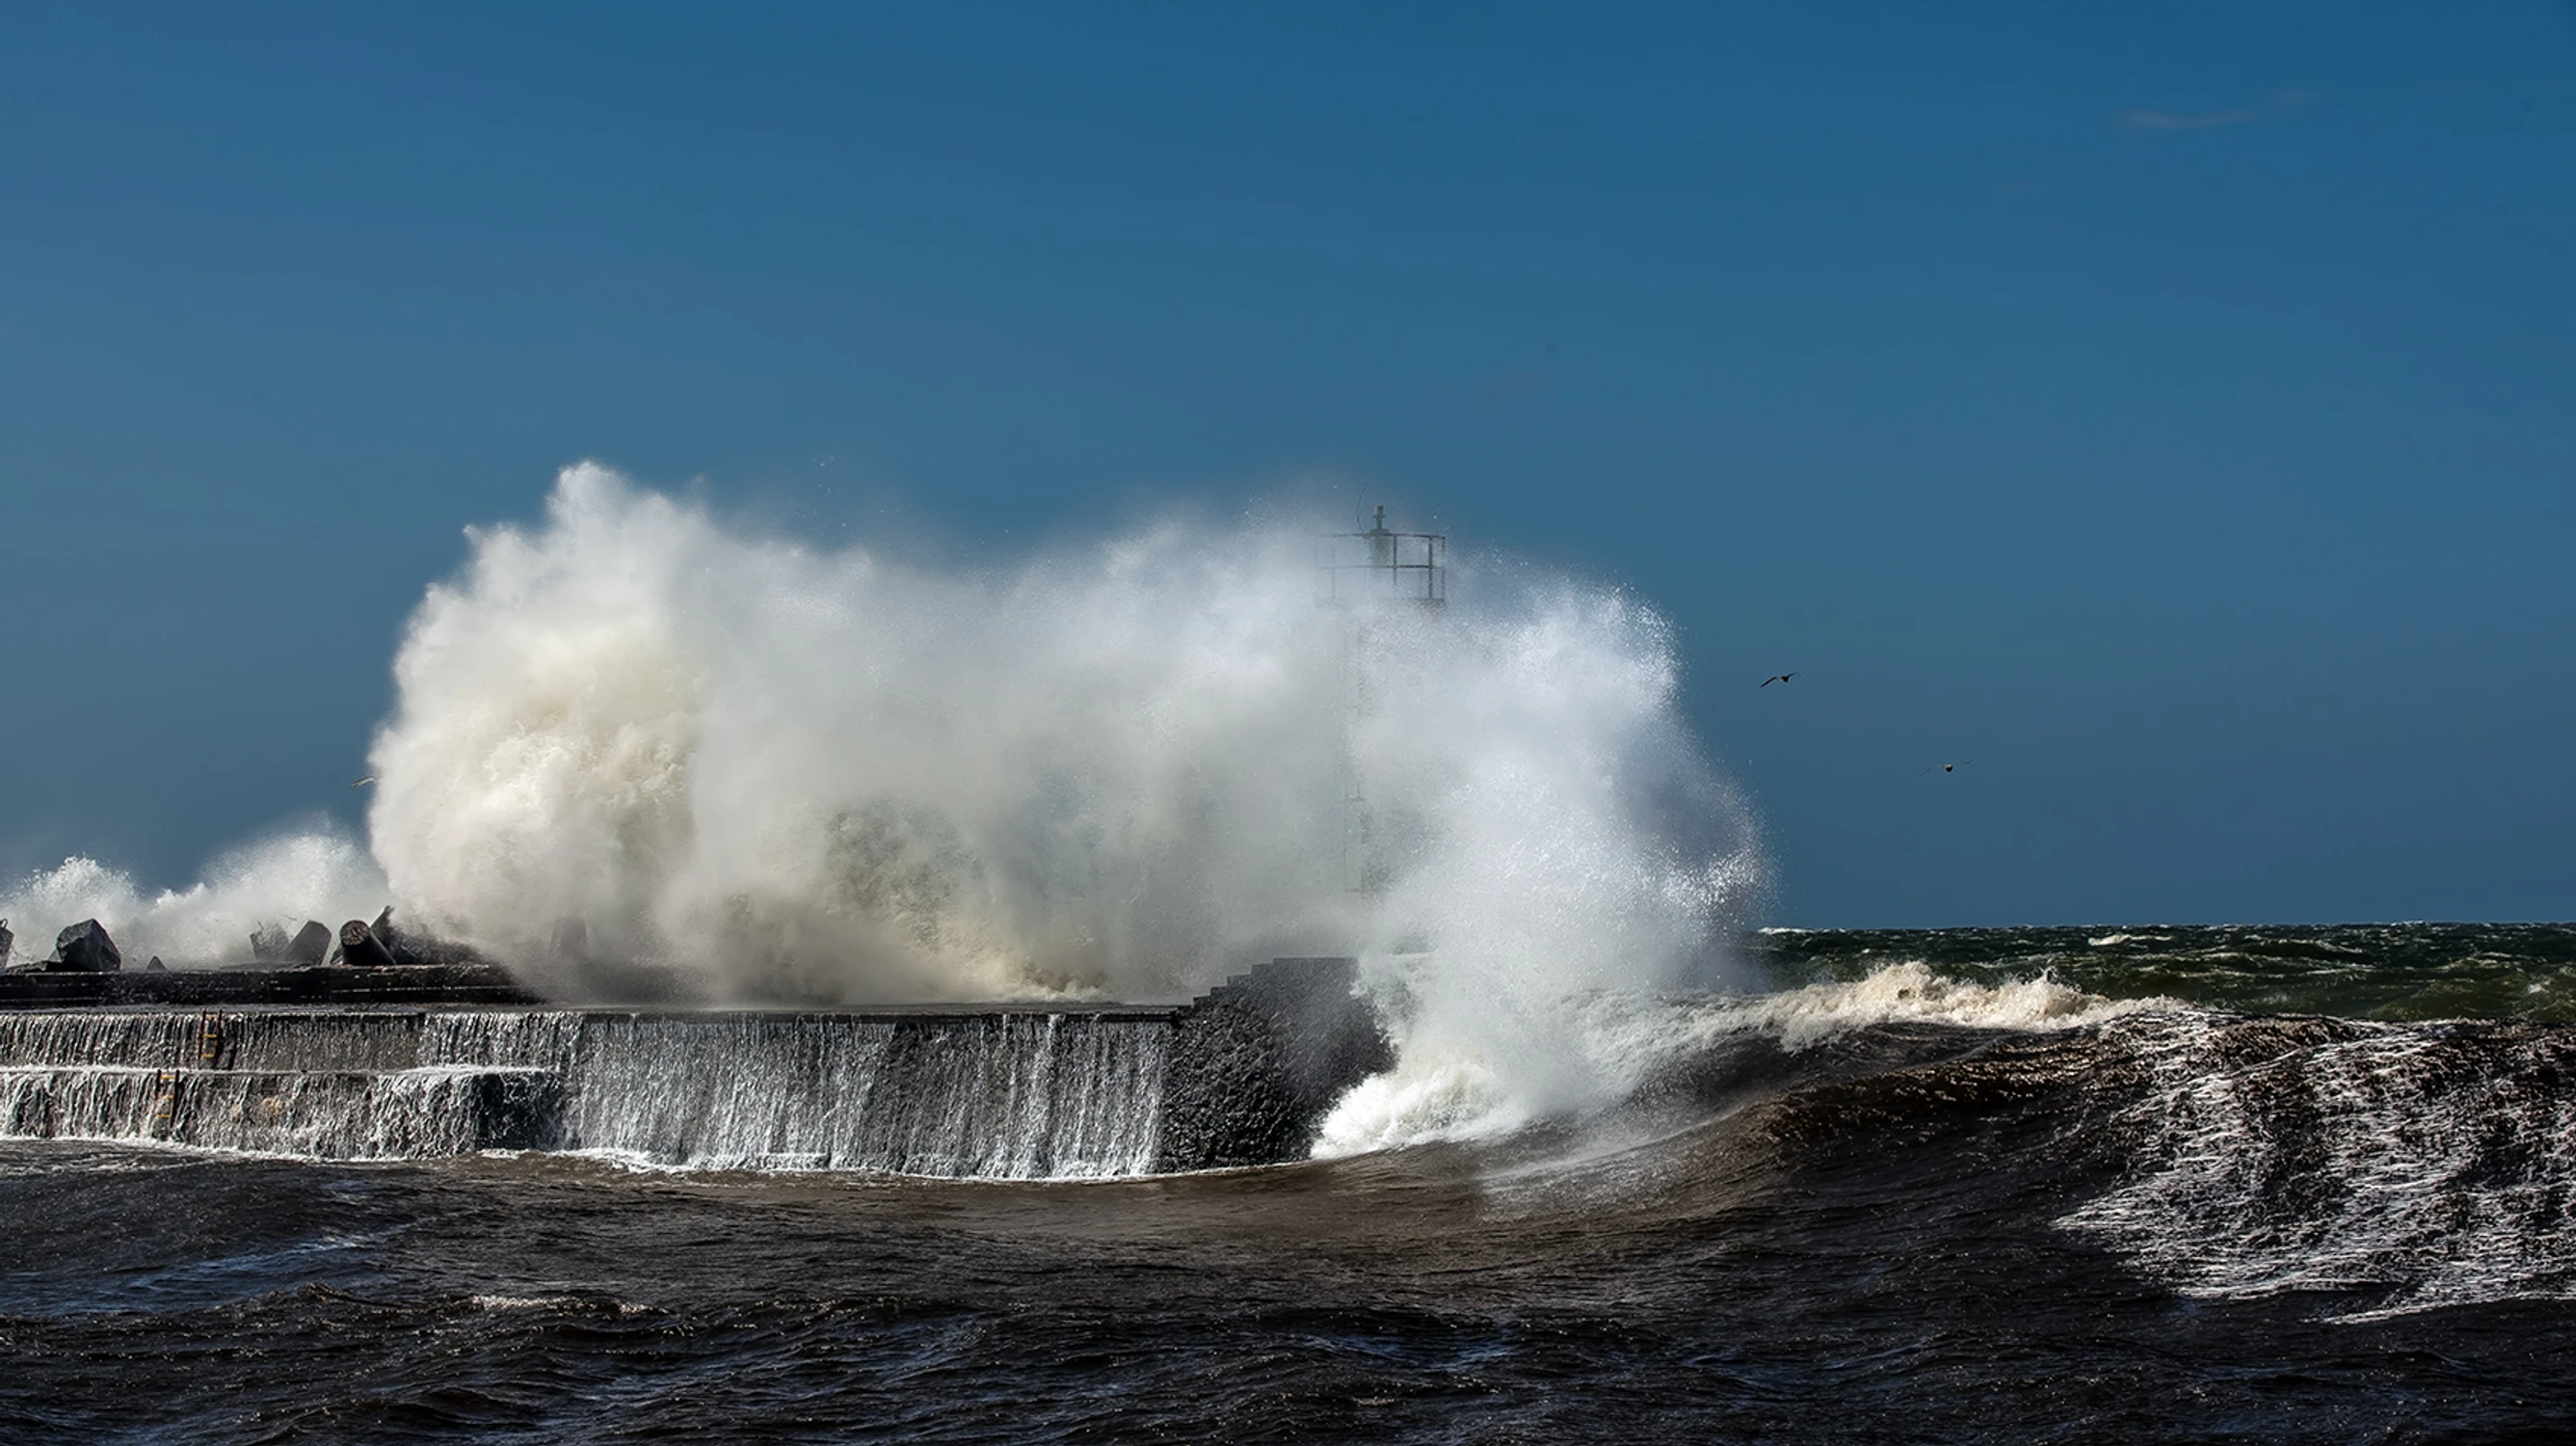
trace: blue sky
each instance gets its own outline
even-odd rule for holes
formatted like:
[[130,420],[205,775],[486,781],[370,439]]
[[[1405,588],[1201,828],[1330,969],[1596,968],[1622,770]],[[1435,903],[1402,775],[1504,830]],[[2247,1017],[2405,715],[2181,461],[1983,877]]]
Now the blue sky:
[[0,868],[20,872],[82,850],[175,884],[217,848],[316,809],[347,816],[407,610],[463,557],[462,525],[533,515],[559,466],[591,456],[830,542],[886,532],[978,551],[1110,530],[1179,499],[1222,507],[1321,475],[1414,521],[1631,586],[1677,626],[1693,716],[1775,840],[1781,923],[2576,917],[2576,17],[2563,5],[2350,5],[1615,7],[12,7],[0,21],[0,646]]

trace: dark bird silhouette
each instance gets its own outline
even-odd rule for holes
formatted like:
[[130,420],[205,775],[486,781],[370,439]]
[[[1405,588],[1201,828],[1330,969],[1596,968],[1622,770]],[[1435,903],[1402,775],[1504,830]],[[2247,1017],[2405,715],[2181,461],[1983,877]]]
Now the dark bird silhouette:
[[1766,688],[1775,682],[1785,682],[1797,675],[1793,672],[1788,672],[1767,678],[1758,686]]
[[1934,768],[1926,768],[1925,772],[1939,771],[1945,773],[1954,772],[1957,767],[1965,766],[1971,761],[1965,760],[1951,762],[1945,763]]

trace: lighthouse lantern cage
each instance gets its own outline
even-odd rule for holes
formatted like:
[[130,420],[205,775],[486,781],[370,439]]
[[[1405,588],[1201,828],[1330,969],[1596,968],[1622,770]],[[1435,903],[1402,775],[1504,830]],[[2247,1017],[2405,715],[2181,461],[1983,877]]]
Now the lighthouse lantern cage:
[[1446,603],[1446,535],[1391,531],[1385,525],[1385,507],[1376,507],[1372,527],[1365,531],[1322,535],[1317,540],[1318,600],[1330,606],[1355,606],[1401,602],[1441,611]]

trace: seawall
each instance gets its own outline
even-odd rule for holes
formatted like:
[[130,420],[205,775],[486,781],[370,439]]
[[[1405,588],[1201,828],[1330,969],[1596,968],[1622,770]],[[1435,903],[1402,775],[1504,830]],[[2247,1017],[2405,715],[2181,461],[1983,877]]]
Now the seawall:
[[416,1159],[491,1149],[586,1151],[646,1164],[699,1168],[830,1168],[972,1178],[1097,1178],[1271,1163],[1303,1157],[1324,1111],[1348,1086],[1392,1061],[1374,1013],[1354,993],[1351,959],[1276,959],[1185,1005],[933,1008],[840,1012],[561,1009],[533,1003],[499,971],[294,970],[104,975],[18,975],[0,982],[73,988],[0,997],[0,1137],[143,1141],[333,1159]]

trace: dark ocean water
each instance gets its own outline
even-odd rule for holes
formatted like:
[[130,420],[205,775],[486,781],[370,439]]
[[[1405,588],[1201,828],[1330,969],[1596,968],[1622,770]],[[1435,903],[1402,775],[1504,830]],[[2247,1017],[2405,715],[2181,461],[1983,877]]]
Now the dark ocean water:
[[52,1140],[0,1143],[0,1439],[36,1441],[1181,1440],[2553,1440],[2576,1427],[2576,928],[2376,927],[1766,934],[1750,947],[1786,992],[1770,1000],[1687,996],[1657,1003],[1670,1045],[1620,1106],[1513,1136],[1240,1172],[1076,1183],[927,1180],[851,1174],[651,1171],[535,1153],[360,1165]]

